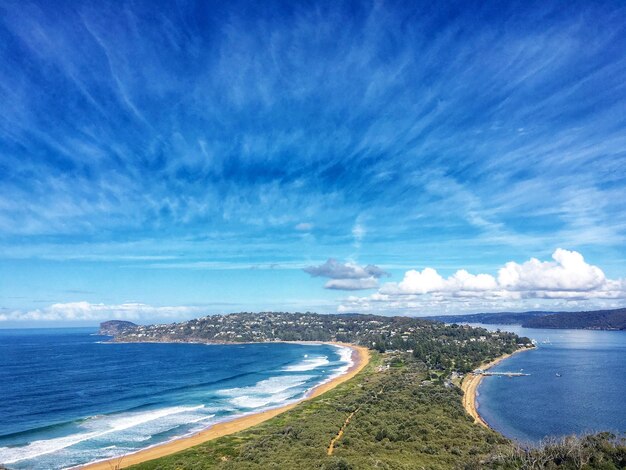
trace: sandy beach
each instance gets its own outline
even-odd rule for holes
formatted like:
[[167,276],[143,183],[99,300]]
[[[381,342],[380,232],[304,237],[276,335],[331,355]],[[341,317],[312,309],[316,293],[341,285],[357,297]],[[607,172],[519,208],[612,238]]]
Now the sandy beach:
[[142,450],[137,452],[113,459],[93,463],[82,466],[79,468],[94,470],[107,470],[122,468],[175,453],[189,448],[210,440],[241,431],[250,427],[257,425],[293,408],[302,402],[316,397],[332,389],[338,385],[350,379],[360,372],[369,362],[370,355],[368,349],[364,347],[341,343],[325,343],[338,345],[351,348],[353,352],[352,357],[353,364],[346,373],[316,387],[305,397],[298,401],[281,407],[243,416],[227,421],[219,423],[196,434]]
[[[462,382],[461,387],[464,393],[463,398],[463,405],[468,414],[474,418],[474,422],[483,426],[490,427],[479,414],[476,402],[477,394],[477,389],[484,375],[480,374],[468,373]],[[495,366],[502,361],[518,353],[535,349],[533,348],[521,348],[510,354],[506,354],[497,358],[494,360],[481,366],[480,369],[485,370]]]

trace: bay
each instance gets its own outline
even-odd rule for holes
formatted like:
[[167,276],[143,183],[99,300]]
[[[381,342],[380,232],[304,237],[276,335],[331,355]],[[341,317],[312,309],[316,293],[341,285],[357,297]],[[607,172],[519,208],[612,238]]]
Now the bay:
[[97,336],[94,329],[62,329],[0,330],[0,461],[12,469],[59,469],[125,454],[196,432],[213,424],[245,414],[280,406],[304,397],[315,386],[346,370],[351,359],[351,349],[325,344],[306,344],[276,343],[223,345],[138,343],[128,344],[107,344],[108,337]]
[[548,436],[559,436],[606,431],[617,433],[626,433],[626,332],[618,331],[536,329],[526,328],[516,325],[476,325],[492,330],[499,329],[514,332],[521,336],[526,336],[536,341],[537,349],[515,355],[494,367],[494,371],[521,371],[531,375],[522,377],[485,377],[479,387],[477,400],[479,412],[489,425],[507,437],[523,442],[536,443]]

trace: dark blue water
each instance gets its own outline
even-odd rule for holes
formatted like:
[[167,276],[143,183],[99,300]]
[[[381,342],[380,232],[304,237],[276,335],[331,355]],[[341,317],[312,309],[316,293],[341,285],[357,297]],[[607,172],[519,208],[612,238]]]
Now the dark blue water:
[[234,416],[277,406],[302,397],[314,386],[347,368],[351,350],[328,345],[272,344],[221,345],[182,344],[104,344],[105,337],[94,336],[92,329],[46,329],[42,330],[0,330],[0,462],[17,469],[48,469],[63,468],[124,454],[194,432]]
[[[480,415],[494,428],[506,436],[522,442],[537,442],[547,436],[559,436],[601,431],[626,433],[626,332],[608,331],[528,329],[519,326],[499,325],[499,329],[511,331],[538,341],[537,349],[515,355],[494,367],[493,371],[521,371],[532,375],[525,377],[485,377],[478,388],[478,402]],[[493,325],[480,325],[492,330],[498,327]]]

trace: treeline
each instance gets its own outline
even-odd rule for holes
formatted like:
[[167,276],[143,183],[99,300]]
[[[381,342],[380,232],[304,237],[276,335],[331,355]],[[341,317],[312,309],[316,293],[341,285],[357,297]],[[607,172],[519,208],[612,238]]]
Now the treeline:
[[[416,469],[444,470],[582,469],[615,470],[625,468],[625,442],[609,434],[552,441],[539,448],[526,448],[515,445],[494,431],[475,424],[462,407],[460,389],[445,381],[431,379],[431,374],[426,365],[408,353],[394,353],[382,355],[374,352],[372,360],[365,370],[348,382],[265,423],[238,433],[207,442],[182,452],[133,467],[137,470],[225,469],[230,470],[299,469],[323,470]],[[335,442],[333,454],[328,456],[328,446],[351,414],[351,419],[340,439]]]
[[495,312],[457,315],[444,315],[424,317],[423,318],[448,323],[470,323],[493,324],[501,324],[499,325],[512,324],[520,325],[532,318],[553,314],[558,312],[536,311],[529,311],[527,312]]
[[210,316],[178,324],[143,326],[123,330],[115,337],[116,341],[236,342],[293,341],[336,341],[361,345],[383,352],[393,350],[411,352],[415,358],[425,363],[428,368],[436,370],[466,372],[475,368],[483,362],[514,351],[521,346],[530,345],[530,340],[507,332],[491,332],[482,328],[474,328],[464,325],[451,325],[415,318],[366,315],[323,315],[312,313],[285,313],[265,312],[261,313],[244,313]]
[[[388,361],[375,353],[373,359],[364,371],[354,379],[263,424],[236,434],[205,443],[183,452],[137,466],[137,470],[202,469],[263,470],[267,469],[356,470],[379,469],[413,469],[450,470],[477,456],[487,456],[500,445],[506,445],[506,440],[493,431],[474,424],[462,407],[460,389],[435,381],[422,384],[430,376],[425,365],[407,353],[390,354],[397,360],[389,369],[378,371]],[[332,455],[327,454],[329,444],[344,424],[347,417],[356,410],[342,436],[337,442]]]
[[485,458],[475,459],[464,466],[464,470],[478,470],[486,468],[497,470],[535,469],[592,470],[621,470],[626,468],[626,439],[606,432],[593,435],[583,436],[569,436],[562,438],[554,438],[545,440],[541,445],[534,447],[515,445],[503,446]]
[[483,313],[462,315],[440,316],[426,317],[427,319],[449,323],[455,322],[460,323],[505,324],[518,324],[528,328],[583,329],[612,330],[626,330],[626,308],[619,309],[575,312],[555,312],[533,311],[516,313],[512,312]]
[[483,363],[488,362],[505,354],[509,354],[518,349],[520,345],[531,346],[531,340],[525,337],[521,337],[509,332],[498,331],[494,333],[482,328],[471,328],[454,324],[440,331],[438,336],[431,338],[427,336],[415,339],[408,349],[413,351],[413,356],[422,361],[431,369],[449,371],[457,371],[463,373],[473,370]]
[[521,326],[532,328],[554,328],[563,329],[567,328],[576,329],[619,330],[626,330],[626,308],[621,309],[580,312],[566,312],[527,319]]

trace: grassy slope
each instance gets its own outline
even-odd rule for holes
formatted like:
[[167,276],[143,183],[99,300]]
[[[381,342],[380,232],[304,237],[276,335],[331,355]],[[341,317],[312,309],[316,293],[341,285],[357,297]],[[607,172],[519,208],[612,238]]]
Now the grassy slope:
[[[436,383],[420,387],[421,382],[427,375],[422,365],[406,355],[404,364],[381,372],[376,371],[384,360],[381,355],[374,354],[370,363],[358,376],[317,398],[304,403],[272,420],[236,434],[211,441],[179,453],[132,467],[137,470],[160,469],[205,469],[209,468],[242,469],[300,468],[305,469],[375,468],[380,469],[451,469],[480,455],[485,455],[506,441],[496,433],[473,424],[462,408],[459,390]],[[347,427],[344,436],[337,442],[333,456],[326,456],[327,447],[344,422],[347,415],[359,408]]]

